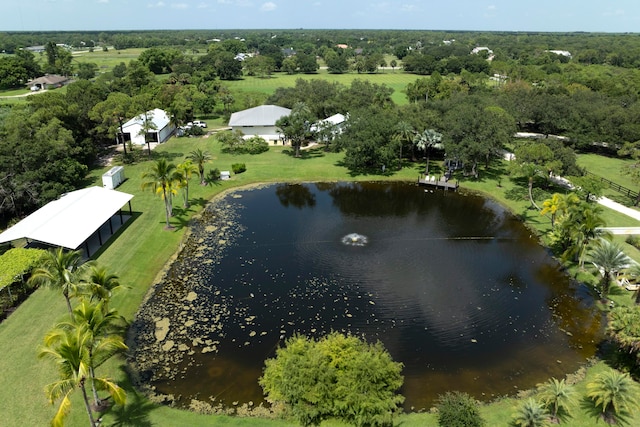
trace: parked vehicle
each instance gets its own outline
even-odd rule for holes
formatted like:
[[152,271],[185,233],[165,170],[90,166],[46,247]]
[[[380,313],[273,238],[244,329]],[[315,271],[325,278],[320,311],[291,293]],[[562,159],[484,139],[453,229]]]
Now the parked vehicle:
[[206,122],[201,121],[197,120],[193,122],[194,127],[195,126],[198,126],[202,128],[207,128],[207,126]]

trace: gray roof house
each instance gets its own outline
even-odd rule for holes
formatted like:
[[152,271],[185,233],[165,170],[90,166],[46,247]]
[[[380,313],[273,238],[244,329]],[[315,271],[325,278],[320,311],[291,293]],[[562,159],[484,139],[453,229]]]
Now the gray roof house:
[[64,76],[52,74],[47,74],[47,75],[39,77],[35,79],[28,82],[26,85],[30,87],[35,86],[39,87],[42,89],[47,89],[60,87],[69,83],[70,83],[70,78]]
[[291,110],[283,107],[272,105],[264,105],[236,112],[230,116],[229,125],[234,131],[239,129],[245,136],[259,136],[270,142],[274,143],[279,140],[280,134],[275,124],[277,120],[290,114]]

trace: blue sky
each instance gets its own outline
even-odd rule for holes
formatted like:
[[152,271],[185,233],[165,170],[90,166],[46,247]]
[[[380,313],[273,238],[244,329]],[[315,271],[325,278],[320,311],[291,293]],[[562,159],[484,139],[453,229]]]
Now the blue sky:
[[529,31],[640,32],[640,0],[542,0],[532,1],[510,0],[402,0],[398,1],[372,0],[0,0],[1,8],[0,31],[79,30],[212,29],[280,29],[303,28],[326,29],[412,29],[435,30]]

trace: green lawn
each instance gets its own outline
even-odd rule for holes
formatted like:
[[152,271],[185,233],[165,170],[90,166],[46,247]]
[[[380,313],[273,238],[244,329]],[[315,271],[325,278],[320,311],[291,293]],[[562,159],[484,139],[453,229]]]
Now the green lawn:
[[[639,186],[631,180],[630,176],[625,173],[624,168],[632,163],[632,160],[628,160],[608,157],[595,154],[582,154],[578,156],[578,165],[581,167],[594,174],[607,179],[617,184],[635,191],[639,191]],[[604,195],[621,202],[631,203],[632,201],[625,196],[611,189],[605,189]]]
[[[377,175],[354,175],[340,165],[342,155],[316,149],[307,151],[301,159],[293,158],[289,149],[279,146],[259,155],[233,156],[221,153],[213,138],[173,138],[153,151],[153,160],[164,156],[176,164],[197,147],[208,150],[215,159],[206,167],[230,171],[232,163],[244,162],[247,166],[247,172],[211,186],[199,186],[196,179],[191,182],[190,193],[193,204],[189,211],[176,216],[172,221],[176,230],[164,231],[163,201],[150,191],[141,192],[141,176],[151,163],[146,160],[125,167],[127,179],[118,189],[135,195],[132,204],[135,217],[97,257],[98,262],[118,274],[129,290],[116,295],[112,304],[128,319],[132,319],[151,285],[160,279],[164,267],[179,247],[191,216],[198,213],[207,201],[226,190],[259,182],[363,180],[380,180],[385,179],[415,181],[424,165],[407,162],[404,168],[388,177]],[[43,289],[37,291],[8,318],[0,324],[0,370],[3,380],[0,389],[0,425],[47,425],[54,411],[44,397],[43,386],[57,378],[51,363],[36,359],[37,350],[46,331],[57,321],[65,316],[64,300],[59,294]],[[170,426],[227,425],[236,426],[291,425],[284,422],[201,415],[152,404],[134,393],[123,370],[125,364],[120,359],[111,361],[100,370],[121,382],[128,390],[129,405],[123,410],[115,411],[105,417],[105,425],[139,425]],[[505,198],[505,191],[514,185],[509,179],[497,179],[500,168],[482,173],[479,181],[462,181],[464,187],[490,195],[516,213],[528,219],[532,226],[542,232],[550,226],[548,220],[528,208],[528,201],[514,202]],[[516,403],[512,398],[482,408],[490,426],[506,426]],[[400,418],[403,426],[437,426],[434,414],[410,414]],[[78,395],[74,399],[68,426],[86,425],[86,417]],[[595,418],[585,415],[583,410],[576,408],[573,420],[565,425],[590,427],[600,425]],[[100,176],[108,167],[92,171],[91,180],[100,186]],[[640,425],[640,415],[636,413],[631,424]],[[179,198],[175,198],[175,205],[180,206]],[[326,423],[322,425],[342,425],[338,423]]]
[[331,74],[324,70],[320,70],[315,74],[295,74],[291,75],[284,73],[279,73],[273,74],[271,78],[245,77],[240,80],[224,82],[232,91],[257,92],[267,94],[272,94],[279,87],[293,87],[297,79],[311,80],[314,79],[321,79],[346,85],[350,85],[352,81],[357,79],[370,81],[371,83],[384,84],[394,90],[392,97],[393,101],[398,105],[402,105],[408,102],[404,91],[408,83],[412,83],[421,76],[411,75],[398,70],[386,70],[371,74],[365,73],[361,74],[355,73],[335,74]]

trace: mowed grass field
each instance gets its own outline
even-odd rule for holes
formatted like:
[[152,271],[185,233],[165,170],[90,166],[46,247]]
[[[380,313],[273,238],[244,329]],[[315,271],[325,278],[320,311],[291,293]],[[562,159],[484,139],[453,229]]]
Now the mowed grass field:
[[[406,162],[402,170],[393,171],[389,176],[354,174],[341,166],[342,154],[325,152],[318,148],[306,151],[301,159],[293,158],[289,149],[281,146],[271,148],[269,152],[254,156],[248,155],[236,156],[223,153],[213,137],[203,138],[173,138],[155,149],[150,161],[143,157],[139,163],[124,166],[127,179],[118,190],[135,195],[132,201],[134,217],[96,256],[97,261],[119,275],[127,290],[116,295],[112,303],[130,322],[153,284],[161,278],[163,270],[179,248],[191,218],[199,213],[208,200],[236,187],[264,182],[337,181],[344,180],[393,180],[414,181],[425,164]],[[43,336],[55,323],[66,318],[64,301],[60,293],[40,288],[6,320],[0,324],[0,369],[3,385],[0,389],[0,426],[46,426],[54,413],[54,407],[48,404],[43,391],[44,386],[58,378],[51,362],[37,359],[37,354]],[[209,186],[200,186],[195,178],[191,182],[190,191],[192,207],[182,211],[180,197],[175,197],[176,215],[171,222],[177,227],[172,231],[164,230],[163,201],[150,191],[141,191],[142,175],[156,159],[165,158],[178,164],[196,147],[209,151],[213,158],[206,169],[231,170],[231,164],[242,162],[247,165],[247,172]],[[119,356],[100,368],[100,373],[116,379],[127,389],[129,402],[125,408],[117,408],[105,416],[104,426],[193,426],[218,425],[241,426],[290,426],[289,422],[197,414],[150,403],[133,390],[125,373],[125,360]],[[490,195],[527,219],[540,231],[550,228],[548,220],[528,208],[528,201],[509,201],[504,194],[515,185],[508,179],[498,180],[498,176],[482,172],[479,181],[461,181],[464,187]],[[490,426],[507,426],[520,401],[512,397],[482,407],[482,412]],[[573,409],[573,417],[564,425],[586,427],[602,425],[599,420],[582,409],[580,400]],[[437,426],[434,414],[406,414],[397,421],[403,426]],[[79,393],[75,393],[68,426],[84,426],[87,422]],[[109,167],[93,170],[90,179],[94,185],[101,185],[100,177]],[[587,373],[589,378],[606,367],[601,361]],[[635,412],[630,419],[630,425],[640,425],[640,416]],[[586,384],[583,380],[577,386],[582,395]],[[342,423],[328,422],[322,426],[340,426]]]
[[[354,72],[342,74],[329,74],[326,69],[320,69],[317,73],[309,74],[298,74],[274,73],[271,77],[265,78],[245,76],[241,79],[232,81],[224,81],[223,84],[233,91],[252,93],[272,94],[279,87],[292,87],[299,78],[304,80],[321,79],[346,85],[350,85],[353,80],[359,79],[382,85],[383,84],[393,89],[392,99],[396,104],[401,105],[408,102],[404,92],[407,84],[415,81],[419,76],[405,73],[396,67],[396,69],[385,69],[371,74],[367,73],[359,74]],[[92,51],[78,51],[73,53],[73,62],[78,63],[82,62],[95,63],[98,67],[98,73],[104,73],[109,71],[115,66],[123,62],[127,64],[132,60],[136,59],[144,49],[130,49],[116,50],[111,48],[106,52],[99,49]],[[1,98],[6,96],[21,95],[29,92],[28,88],[9,91],[0,91],[0,103],[10,104],[24,102],[26,98]],[[38,55],[39,60],[44,62],[44,57]]]
[[284,73],[275,73],[270,78],[246,77],[240,80],[225,82],[225,85],[229,87],[232,91],[257,92],[268,94],[272,94],[278,87],[294,87],[297,79],[309,80],[318,79],[322,79],[331,82],[336,82],[348,86],[356,79],[364,80],[381,85],[385,85],[393,89],[392,99],[396,104],[401,105],[408,103],[405,91],[407,84],[411,83],[421,77],[412,74],[408,74],[396,69],[395,71],[385,69],[371,74],[367,73],[360,74],[356,73],[336,74],[330,74],[326,70],[322,69],[313,74],[295,74],[291,75]]

